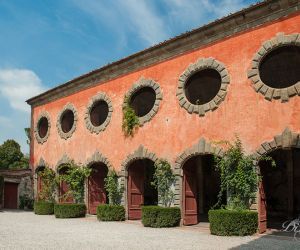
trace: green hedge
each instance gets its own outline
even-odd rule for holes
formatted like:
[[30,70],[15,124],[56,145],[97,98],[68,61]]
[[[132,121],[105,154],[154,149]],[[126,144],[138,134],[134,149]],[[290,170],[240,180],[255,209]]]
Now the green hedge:
[[119,205],[109,205],[105,204],[103,205],[99,205],[97,208],[97,219],[101,221],[124,221],[125,219],[125,209],[123,206]]
[[170,207],[150,206],[143,206],[142,209],[142,222],[145,227],[152,227],[156,228],[169,227],[174,227],[178,226],[180,222],[181,216],[180,208],[176,207]]
[[258,226],[258,216],[257,212],[248,210],[243,210],[239,211],[231,210],[220,209],[218,210],[210,210],[209,213],[210,230],[212,235],[231,236],[240,236],[251,235],[257,232]]
[[53,202],[41,201],[35,201],[34,204],[34,213],[38,215],[50,215],[54,214],[54,204]]
[[62,203],[60,204],[55,204],[54,207],[54,213],[56,218],[74,218],[85,217],[86,211],[86,205],[84,204],[76,204]]

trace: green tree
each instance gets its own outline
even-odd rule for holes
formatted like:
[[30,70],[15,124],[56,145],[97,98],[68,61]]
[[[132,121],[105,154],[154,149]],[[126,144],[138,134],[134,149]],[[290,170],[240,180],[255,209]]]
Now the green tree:
[[107,176],[104,181],[105,181],[105,188],[108,193],[109,203],[109,204],[114,205],[120,205],[123,192],[124,192],[124,187],[121,187],[118,182],[118,177],[116,172],[114,171],[116,170],[110,170]]
[[61,167],[66,167],[68,168],[65,174],[59,176],[59,181],[65,181],[69,187],[69,191],[63,196],[65,196],[64,198],[68,196],[72,196],[74,199],[75,203],[83,203],[84,201],[84,186],[86,178],[90,176],[92,169],[75,164],[73,160],[72,162]]
[[0,146],[0,169],[23,168],[28,168],[29,166],[29,161],[28,157],[24,156],[24,155],[21,151],[20,146],[16,141],[12,140],[7,140],[1,145]]
[[153,180],[152,185],[156,187],[158,192],[158,198],[164,207],[170,207],[175,197],[174,193],[172,189],[172,185],[175,183],[176,177],[173,173],[170,165],[168,161],[163,159],[161,159],[155,162],[154,182]]

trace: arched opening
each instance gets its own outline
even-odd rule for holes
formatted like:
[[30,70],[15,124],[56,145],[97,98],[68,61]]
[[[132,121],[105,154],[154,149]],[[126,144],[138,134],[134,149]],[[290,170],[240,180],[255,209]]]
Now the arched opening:
[[184,87],[186,97],[190,103],[194,104],[195,105],[202,105],[209,102],[210,101],[216,96],[219,91],[221,87],[221,81],[222,83],[221,77],[218,71],[214,69],[206,69],[199,71],[192,75],[187,81]]
[[38,125],[38,133],[40,137],[40,138],[44,138],[47,134],[49,128],[48,123],[48,119],[45,117],[43,117],[39,120]]
[[183,221],[184,225],[191,225],[196,224],[200,222],[208,222],[208,211],[216,204],[218,200],[218,196],[220,189],[220,176],[218,171],[216,171],[215,166],[213,155],[209,154],[205,155],[201,155],[195,156],[186,161],[183,166],[183,188],[182,192],[183,196],[182,202],[183,216]]
[[293,148],[291,149],[278,149],[267,155],[273,158],[277,166],[273,168],[270,161],[263,161],[259,162],[260,172],[262,179],[260,190],[260,205],[259,209],[260,215],[266,214],[267,228],[281,229],[283,221],[296,218],[300,213],[300,149]]
[[93,126],[97,127],[103,124],[107,118],[109,112],[109,108],[107,103],[103,100],[99,100],[101,101],[96,101],[93,105],[90,112],[90,119]]
[[64,133],[68,133],[72,128],[74,124],[74,114],[72,110],[68,109],[69,110],[64,111],[61,117],[61,128]]
[[[62,203],[73,203],[74,199],[73,199],[72,195],[69,194],[69,187],[67,183],[65,181],[61,180],[60,179],[59,188],[59,193],[58,191],[59,197],[59,202]],[[65,164],[61,166],[60,165],[58,172],[59,175],[65,175],[67,172],[69,168],[70,167],[66,164]]]
[[90,167],[92,170],[91,174],[88,179],[88,209],[90,214],[96,214],[98,204],[99,205],[108,203],[107,193],[106,193],[104,180],[107,176],[108,172],[108,168],[107,167],[104,163],[99,162],[91,165]]
[[157,190],[151,183],[153,179],[155,169],[154,166],[154,162],[148,159],[143,159],[141,160],[137,160],[131,163],[128,167],[127,198],[128,196],[128,218],[134,220],[141,219],[141,205],[158,205],[158,194]]
[[142,117],[148,114],[152,109],[154,105],[156,98],[156,94],[154,89],[150,87],[143,87],[137,91],[130,97],[129,104],[134,110],[136,115],[139,117]]
[[291,86],[295,84],[300,81],[300,72],[299,68],[300,64],[300,47],[295,45],[291,45],[289,46],[285,46],[275,49],[266,55],[261,62],[259,68],[259,72],[262,82],[270,87],[275,88],[286,88]]

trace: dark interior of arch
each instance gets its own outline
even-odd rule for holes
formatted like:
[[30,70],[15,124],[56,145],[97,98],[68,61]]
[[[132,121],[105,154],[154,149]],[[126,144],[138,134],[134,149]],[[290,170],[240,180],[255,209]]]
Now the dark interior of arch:
[[130,99],[130,106],[134,109],[135,113],[138,117],[140,117],[144,116],[150,112],[154,105],[156,98],[156,94],[153,88],[149,87],[143,87],[133,94],[131,98]]
[[69,132],[72,128],[74,123],[74,114],[72,110],[66,110],[63,114],[61,118],[61,127],[63,132],[65,133]]
[[285,46],[274,50],[268,54],[266,56],[262,61],[259,67],[259,71],[260,77],[263,83],[264,83],[270,87],[275,88],[285,88],[293,85],[300,81],[300,46]]
[[201,105],[207,103],[213,99],[217,94],[221,86],[221,77],[218,71],[217,71],[213,69],[204,69],[192,75],[187,81],[185,85],[185,94],[190,103],[197,105]]
[[48,131],[48,119],[46,117],[42,117],[39,121],[38,126],[38,133],[41,138],[44,138],[46,135]]
[[91,122],[95,127],[99,126],[103,124],[107,118],[109,110],[108,104],[103,100],[102,100],[94,103],[90,112],[90,118]]

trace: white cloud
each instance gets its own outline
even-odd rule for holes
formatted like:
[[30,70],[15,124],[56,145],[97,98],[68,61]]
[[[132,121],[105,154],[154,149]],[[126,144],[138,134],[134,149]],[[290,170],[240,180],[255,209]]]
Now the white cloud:
[[28,99],[44,91],[45,90],[40,79],[33,71],[26,69],[0,69],[0,95],[6,99],[7,99],[9,103],[12,108],[20,111],[29,112],[31,108],[24,102]]

